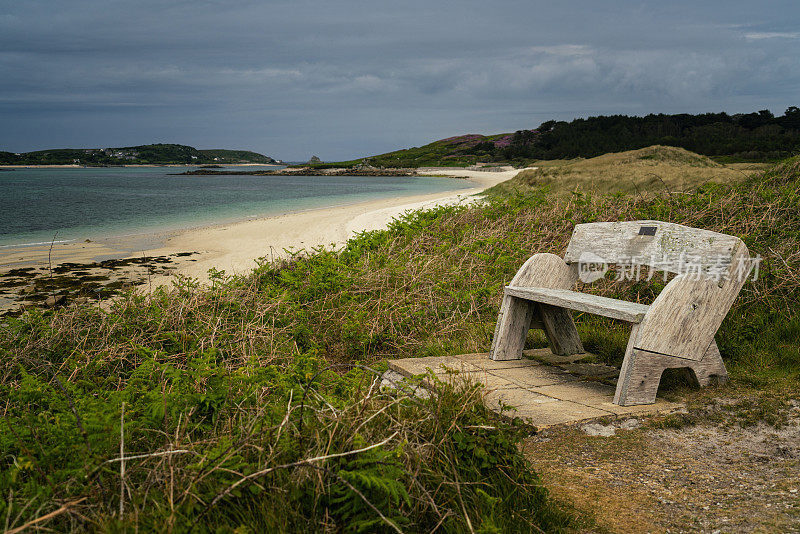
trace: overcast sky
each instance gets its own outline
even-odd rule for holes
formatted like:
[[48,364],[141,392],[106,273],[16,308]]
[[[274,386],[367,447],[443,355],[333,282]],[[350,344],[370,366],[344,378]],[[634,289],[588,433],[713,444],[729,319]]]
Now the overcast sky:
[[800,105],[800,1],[669,0],[649,1],[435,1],[330,0],[326,1],[150,0],[0,0],[0,150],[22,151],[61,147],[100,147],[172,142],[203,148],[244,148],[287,160],[307,160],[313,153],[328,161],[421,145],[436,139],[466,133],[496,133],[536,127],[545,120],[618,113],[629,114],[722,111],[733,113],[769,109],[779,116],[790,105]]

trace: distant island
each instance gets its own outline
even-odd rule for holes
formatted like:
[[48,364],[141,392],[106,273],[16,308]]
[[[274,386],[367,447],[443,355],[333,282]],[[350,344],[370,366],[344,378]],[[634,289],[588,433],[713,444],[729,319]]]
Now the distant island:
[[175,144],[160,144],[107,148],[56,149],[19,153],[0,151],[0,165],[73,165],[96,166],[127,165],[214,164],[276,164],[280,162],[268,156],[251,151],[218,149],[200,150],[190,146]]
[[544,122],[535,129],[490,135],[470,134],[446,138],[422,146],[346,161],[319,163],[311,161],[305,165],[316,169],[353,167],[358,165],[382,168],[411,168],[441,166],[470,166],[478,164],[510,164],[522,167],[538,160],[589,158],[612,152],[635,150],[654,145],[678,147],[709,157],[720,163],[747,162],[773,162],[797,153],[800,148],[800,108],[791,105],[782,116],[775,116],[768,110],[736,114],[719,113],[687,114],[650,114],[642,117],[621,115],[590,117],[569,122],[552,120]]

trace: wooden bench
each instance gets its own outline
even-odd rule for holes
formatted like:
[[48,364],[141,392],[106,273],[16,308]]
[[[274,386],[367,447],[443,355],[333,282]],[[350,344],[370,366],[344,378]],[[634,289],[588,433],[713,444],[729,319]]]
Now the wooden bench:
[[[520,359],[528,330],[536,327],[544,330],[554,354],[569,355],[585,353],[570,310],[605,316],[630,323],[632,327],[613,402],[624,406],[654,403],[662,373],[666,368],[688,368],[700,386],[708,385],[715,377],[721,382],[727,381],[727,373],[715,341],[714,336],[741,289],[753,265],[746,246],[739,238],[705,230],[656,221],[631,221],[576,225],[564,258],[548,253],[536,254],[526,261],[505,289],[490,356],[494,360]],[[639,273],[642,265],[649,267],[648,276],[654,271],[676,274],[650,306],[593,295],[572,290],[578,281],[590,282],[604,275],[606,267],[612,264],[631,275]]]

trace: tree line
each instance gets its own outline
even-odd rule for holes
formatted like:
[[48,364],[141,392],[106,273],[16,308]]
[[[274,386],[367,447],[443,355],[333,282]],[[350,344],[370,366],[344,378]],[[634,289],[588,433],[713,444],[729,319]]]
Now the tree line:
[[696,114],[652,114],[642,117],[619,115],[590,117],[569,121],[547,121],[534,130],[521,130],[514,133],[509,146],[498,146],[490,141],[480,143],[465,150],[464,154],[472,154],[484,161],[509,161],[527,159],[559,159],[581,157],[593,157],[607,153],[638,149],[653,145],[664,145],[684,148],[693,152],[730,161],[768,161],[788,157],[800,151],[800,108],[791,105],[782,116],[775,116],[768,110],[742,114],[712,113]]

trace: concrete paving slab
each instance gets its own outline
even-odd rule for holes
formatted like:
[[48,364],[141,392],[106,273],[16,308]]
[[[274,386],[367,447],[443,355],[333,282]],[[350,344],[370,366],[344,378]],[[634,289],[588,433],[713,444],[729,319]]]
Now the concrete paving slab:
[[479,368],[457,357],[423,357],[421,358],[407,358],[396,360],[388,360],[389,368],[407,376],[419,375],[424,374],[431,370],[436,374],[445,374],[449,371],[479,371]]
[[504,369],[499,369],[488,371],[494,375],[509,381],[521,387],[534,387],[565,383],[579,380],[581,378],[566,372],[557,367],[542,365],[532,367]]
[[556,398],[591,405],[595,405],[607,402],[612,402],[615,392],[615,388],[601,383],[588,381],[577,381],[575,382],[557,384],[531,388],[535,392]]
[[619,369],[604,364],[594,363],[572,363],[560,365],[561,368],[568,372],[582,376],[599,377],[619,377]]
[[483,384],[485,388],[492,390],[495,389],[506,389],[519,387],[519,385],[514,383],[505,377],[499,376],[487,370],[480,370],[476,371],[468,371],[459,374],[462,378]]
[[[390,370],[408,376],[425,375],[430,369],[438,379],[447,382],[454,380],[465,380],[480,383],[486,388],[493,389],[518,387],[517,385],[502,377],[491,374],[488,371],[458,357],[426,357],[422,358],[413,358],[398,360],[390,360],[389,365]],[[435,386],[427,377],[423,377],[423,384],[427,387]]]
[[627,416],[644,416],[671,413],[681,409],[685,408],[685,404],[678,402],[672,402],[657,398],[655,404],[645,405],[623,406],[616,405],[611,402],[598,404],[597,407],[608,411],[614,414],[618,417]]
[[[557,365],[549,365],[529,360],[491,361],[486,353],[459,356],[415,358],[388,361],[390,370],[404,376],[423,375],[430,368],[442,381],[467,380],[479,382],[485,386],[484,401],[489,408],[508,417],[518,417],[539,428],[555,425],[576,423],[604,417],[636,416],[668,412],[681,408],[682,404],[658,399],[655,404],[624,407],[613,404],[614,387],[591,379],[602,374],[606,379],[615,376],[610,371],[618,372],[615,368],[599,364],[575,363],[575,357],[571,361],[559,361]],[[553,356],[548,349],[536,349],[540,353],[546,351],[547,355]],[[433,389],[433,385],[424,380],[423,385]],[[579,374],[568,373],[564,368],[571,369]],[[583,359],[592,355],[582,355],[577,360]],[[516,410],[503,410],[510,405]]]
[[484,395],[484,403],[491,409],[499,412],[502,406],[511,406],[517,408],[521,406],[532,405],[537,406],[545,403],[558,402],[558,399],[535,393],[523,388],[511,388],[507,389],[501,389],[489,391]]
[[613,416],[612,413],[601,409],[558,399],[535,393],[523,388],[515,388],[490,391],[484,396],[484,402],[490,409],[510,418],[518,417],[535,426],[541,428],[557,424],[578,422],[602,417]]
[[682,407],[680,403],[669,402],[662,399],[657,399],[655,404],[649,405],[620,406],[613,403],[615,388],[608,385],[589,381],[576,382],[531,388],[533,392],[598,408],[618,416],[623,415],[642,415],[662,413],[672,411]]
[[511,360],[495,361],[490,359],[488,353],[477,353],[473,354],[467,354],[458,357],[471,364],[486,370],[505,369],[536,366],[541,364],[540,362],[529,358],[524,358],[517,360]]
[[515,413],[503,415],[519,417],[539,429],[555,425],[576,423],[604,417],[614,416],[611,412],[577,403],[559,400],[534,405],[526,404],[518,406]]

